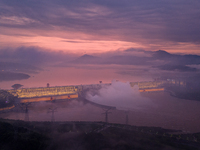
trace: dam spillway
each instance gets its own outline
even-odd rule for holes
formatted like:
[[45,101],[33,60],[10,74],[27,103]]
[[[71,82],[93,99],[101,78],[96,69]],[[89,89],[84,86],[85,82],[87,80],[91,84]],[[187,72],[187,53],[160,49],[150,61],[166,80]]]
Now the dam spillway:
[[[15,89],[17,90],[11,89],[13,90],[8,90],[8,92],[15,96],[19,99],[21,99],[21,102],[29,102],[45,101],[59,99],[65,99],[78,98],[83,92],[88,90],[89,89],[100,89],[102,85],[111,85],[111,83],[103,84],[102,83],[100,84],[81,85],[71,86],[63,86],[47,87],[29,88]],[[135,82],[130,82],[130,85],[131,87],[138,86],[140,92],[149,92],[160,91],[164,91],[164,85],[167,84],[179,84],[180,86],[184,86],[185,84],[184,82],[170,81],[165,80],[161,80],[159,81],[155,81]]]

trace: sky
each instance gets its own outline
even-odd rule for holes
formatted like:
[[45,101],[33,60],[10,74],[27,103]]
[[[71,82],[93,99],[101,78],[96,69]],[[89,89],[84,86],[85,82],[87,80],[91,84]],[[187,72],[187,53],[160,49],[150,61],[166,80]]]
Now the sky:
[[111,0],[75,0],[77,1],[71,0],[66,1],[62,0],[45,0],[41,1],[37,0],[22,0],[18,1],[14,0],[0,0],[0,49],[15,49],[21,47],[38,47],[41,49],[48,51],[59,51],[82,54],[89,53],[99,53],[119,50],[122,51],[130,48],[141,49],[149,51],[162,50],[172,53],[200,54],[200,28],[200,0],[195,0],[191,1],[185,0],[150,0],[144,0],[140,1],[132,0],[117,1]]
[[[186,82],[189,92],[199,93],[200,87],[200,0],[0,0],[0,89],[12,89],[12,85],[17,84],[21,84],[23,88],[46,87],[49,82],[50,87],[59,86],[97,84],[101,81],[104,83],[112,83],[110,87],[105,87],[99,90],[99,95],[94,96],[90,95],[88,99],[98,103],[114,106],[121,110],[146,108],[146,104],[150,106],[154,104],[148,99],[141,98],[137,87],[133,90],[130,86],[129,82],[138,82],[159,80],[176,80]],[[169,118],[168,112],[175,114],[181,113],[177,117],[190,118],[187,123],[194,125],[198,125],[194,120],[195,114],[197,114],[199,109],[197,103],[176,100],[168,96],[157,93],[159,98],[157,103],[161,106],[157,109],[152,108],[152,118]],[[180,125],[179,119],[172,117],[176,125]],[[181,112],[193,112],[191,116]],[[157,112],[164,112],[163,116]],[[111,82],[116,80],[121,82]],[[165,119],[170,123],[169,119]],[[170,105],[167,104],[171,101]]]
[[[70,80],[73,78],[77,81],[77,78],[82,78],[80,84],[84,83],[92,83],[96,80],[106,79],[106,81],[119,78],[128,81],[135,81],[136,77],[141,77],[145,76],[142,80],[149,80],[158,77],[168,75],[172,78],[185,76],[195,78],[200,75],[200,8],[200,0],[195,0],[191,1],[185,0],[144,0],[140,1],[132,0],[125,0],[121,1],[111,0],[41,0],[22,0],[18,1],[14,0],[0,0],[0,82],[5,81],[11,81],[27,79],[31,79],[33,83],[36,83],[33,77],[42,80],[48,75],[51,79],[59,78],[60,84],[67,77],[60,78],[60,73],[71,73]],[[87,78],[94,79],[89,82],[83,82]],[[54,86],[58,82],[54,79]],[[9,83],[9,88],[14,83]],[[81,76],[75,78],[78,73]],[[73,85],[77,82],[69,82]],[[85,73],[91,74],[87,77]],[[34,84],[35,87],[40,85]],[[47,66],[55,68],[47,68]],[[49,74],[52,74],[51,78]]]
[[[186,82],[193,91],[199,93],[200,87],[200,0],[0,0],[0,89],[11,89],[13,84],[21,84],[23,88],[46,87],[48,82],[51,86],[59,86],[97,84],[101,81],[104,83],[110,83],[116,80],[120,82],[109,87],[102,88],[99,92],[102,97],[98,96],[91,97],[88,99],[103,102],[108,99],[115,102],[115,107],[122,107],[126,110],[131,104],[139,109],[144,104],[150,104],[145,99],[141,99],[138,90],[132,90],[129,85],[129,82],[136,82],[173,79]],[[133,101],[128,97],[136,97],[140,101]],[[121,99],[126,98],[123,106]],[[107,92],[118,97],[111,97]]]

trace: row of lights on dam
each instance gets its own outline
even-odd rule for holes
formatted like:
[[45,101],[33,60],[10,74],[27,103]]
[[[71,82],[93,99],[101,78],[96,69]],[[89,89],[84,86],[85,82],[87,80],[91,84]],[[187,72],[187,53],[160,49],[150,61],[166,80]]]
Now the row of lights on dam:
[[[51,87],[50,86],[49,82],[48,84],[47,82],[47,88]],[[102,84],[102,81],[99,81],[100,84]]]

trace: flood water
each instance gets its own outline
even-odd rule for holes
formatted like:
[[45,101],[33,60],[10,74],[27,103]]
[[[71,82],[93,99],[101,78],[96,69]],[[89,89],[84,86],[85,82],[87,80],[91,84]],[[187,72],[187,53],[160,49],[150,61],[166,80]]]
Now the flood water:
[[[128,117],[128,124],[132,125],[141,126],[147,126],[164,127],[162,128],[181,130],[186,133],[200,132],[200,102],[180,99],[170,96],[170,94],[166,92],[154,92],[150,93],[142,93],[142,96],[147,98],[155,104],[147,106],[142,109],[135,109],[129,110]],[[44,102],[32,103],[29,108],[29,121],[51,121],[52,117],[52,110],[54,110],[54,117],[55,121],[105,121],[105,117],[104,110],[102,107],[95,106],[89,103],[84,103],[83,101],[74,99],[75,100],[58,101],[54,103],[50,102]],[[126,114],[124,110],[110,110],[111,113],[108,116],[108,122],[112,123],[116,123],[125,124],[126,120]],[[25,114],[20,108],[16,108],[15,112],[1,113],[0,116],[2,118],[25,120]]]

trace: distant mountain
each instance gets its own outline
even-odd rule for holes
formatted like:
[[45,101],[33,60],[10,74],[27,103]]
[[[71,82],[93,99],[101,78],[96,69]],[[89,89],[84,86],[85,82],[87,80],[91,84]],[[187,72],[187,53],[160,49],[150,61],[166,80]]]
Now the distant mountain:
[[[187,65],[200,64],[200,56],[196,55],[187,55],[175,54],[171,54],[163,50],[157,50],[159,51],[151,52],[152,55],[150,57],[145,56],[125,55],[114,55],[108,56],[110,55],[103,57],[99,57],[91,55],[86,54],[81,56],[77,58],[72,61],[64,62],[59,65],[62,66],[63,66],[75,64],[110,64],[129,65],[147,65],[158,66],[159,69],[166,70],[170,70],[189,71],[198,71],[193,68],[187,67]],[[160,66],[163,65],[165,66]]]
[[198,55],[183,55],[180,60],[181,61],[185,63],[186,65],[199,64],[200,64],[200,56]]
[[200,56],[198,55],[187,55],[175,54],[171,54],[163,50],[160,50],[153,52],[152,58],[155,60],[155,59],[162,60],[169,64],[174,65],[185,65],[200,64]]
[[124,56],[117,55],[115,56],[110,57],[104,61],[104,64],[112,64],[127,65],[143,65],[150,64],[146,62],[150,59],[148,57],[144,57],[130,56],[126,56],[128,55]]
[[24,72],[33,73],[39,71],[43,70],[39,68],[32,65],[27,64],[23,63],[6,62],[0,62],[0,70],[6,71],[17,72]]
[[89,60],[98,58],[98,57],[86,54],[78,58],[78,60]]
[[154,59],[155,58],[160,58],[158,59],[163,58],[167,58],[173,56],[173,55],[163,50],[157,50],[159,51],[155,51],[153,54]]
[[86,54],[82,56],[81,56],[75,60],[71,62],[76,63],[84,63],[88,64],[93,63],[91,64],[95,63],[95,64],[100,62],[101,60],[101,58],[94,56]]

